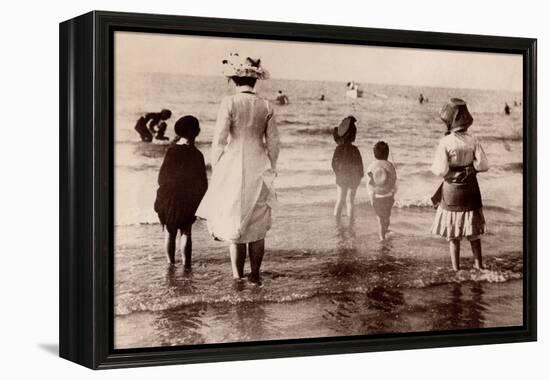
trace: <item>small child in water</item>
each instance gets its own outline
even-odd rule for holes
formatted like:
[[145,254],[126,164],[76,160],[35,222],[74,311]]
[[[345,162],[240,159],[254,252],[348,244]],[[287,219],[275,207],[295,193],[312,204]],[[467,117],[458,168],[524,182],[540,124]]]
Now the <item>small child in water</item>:
[[387,143],[380,141],[374,145],[373,150],[375,161],[370,164],[367,169],[367,175],[369,179],[367,184],[367,188],[371,202],[377,216],[379,227],[379,235],[380,241],[384,241],[389,228],[390,222],[391,210],[394,203],[394,195],[397,190],[396,184],[397,180],[397,175],[394,165],[388,160],[389,154],[389,147]]
[[175,263],[176,238],[179,232],[181,236],[181,254],[185,270],[191,270],[192,243],[191,236],[192,225],[196,219],[195,213],[207,189],[207,179],[205,163],[203,155],[194,145],[195,139],[200,132],[199,122],[195,117],[187,115],[179,119],[174,126],[175,132],[179,139],[168,149],[160,169],[158,180],[159,186],[154,206],[160,221],[165,229],[165,248],[168,261],[171,265]]
[[357,189],[364,175],[362,159],[359,149],[352,144],[355,140],[357,129],[355,125],[356,119],[352,116],[345,117],[338,127],[334,128],[333,136],[337,146],[334,152],[332,162],[332,167],[336,177],[337,193],[336,204],[334,210],[334,216],[339,220],[341,216],[343,206],[347,199],[347,213],[352,223],[354,219],[354,204]]

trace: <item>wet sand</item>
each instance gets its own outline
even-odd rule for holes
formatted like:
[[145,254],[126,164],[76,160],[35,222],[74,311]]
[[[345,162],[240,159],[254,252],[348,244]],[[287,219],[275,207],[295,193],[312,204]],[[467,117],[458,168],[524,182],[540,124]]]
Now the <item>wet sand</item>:
[[274,212],[274,224],[266,242],[266,254],[262,269],[263,285],[259,287],[245,282],[237,286],[233,284],[226,245],[209,239],[203,221],[194,225],[193,272],[185,275],[179,262],[175,267],[167,266],[163,251],[163,233],[159,224],[118,226],[115,256],[115,348],[125,348],[336,336],[514,326],[522,324],[522,222],[520,212],[488,208],[485,212],[490,232],[482,239],[486,271],[472,271],[471,251],[467,242],[463,243],[462,270],[456,273],[451,270],[445,241],[428,234],[434,211],[426,208],[393,209],[392,228],[395,232],[385,243],[378,242],[374,215],[369,205],[360,202],[355,226],[349,226],[346,217],[340,225],[331,217],[332,203],[308,205],[283,205]]

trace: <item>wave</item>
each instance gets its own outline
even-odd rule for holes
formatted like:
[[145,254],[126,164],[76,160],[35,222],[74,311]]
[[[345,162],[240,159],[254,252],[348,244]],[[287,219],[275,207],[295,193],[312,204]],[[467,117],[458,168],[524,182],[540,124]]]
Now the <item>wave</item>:
[[[135,172],[151,170],[158,171],[160,170],[160,164],[156,162],[151,162],[153,163],[145,163],[130,165],[116,165],[117,170],[118,169],[123,169],[129,171],[133,171]],[[207,173],[212,171],[212,168],[210,163],[206,163],[205,165]],[[162,157],[164,156],[159,156]]]
[[[173,145],[169,142],[157,142],[147,143],[139,141],[136,136],[136,141],[117,141],[116,144],[119,145],[128,145],[134,147],[134,154],[144,157],[149,158],[162,158],[166,153],[166,151]],[[199,149],[210,146],[211,142],[209,141],[196,141],[195,144]]]
[[[236,292],[229,290],[223,285],[215,289],[202,288],[200,284],[188,288],[191,294],[182,295],[173,288],[168,287],[145,293],[131,292],[115,295],[115,312],[119,317],[137,312],[157,312],[195,305],[204,305],[227,304],[234,305],[246,303],[288,303],[317,297],[356,294],[369,296],[380,289],[390,290],[400,292],[407,289],[419,289],[451,284],[474,283],[500,283],[523,279],[523,268],[521,255],[515,254],[486,258],[487,269],[479,271],[475,270],[462,270],[456,273],[447,267],[435,267],[419,261],[412,263],[405,259],[388,261],[378,260],[370,260],[364,263],[352,261],[344,264],[340,262],[330,263],[324,267],[326,276],[315,281],[303,273],[295,275],[268,271],[262,272],[265,284],[263,288],[249,287]],[[342,279],[335,283],[334,277]],[[347,285],[341,284],[351,279]]]
[[496,168],[498,168],[504,171],[507,171],[517,173],[522,173],[523,171],[523,162],[511,162],[513,163],[509,163],[501,165]]
[[292,132],[292,133],[300,135],[322,136],[331,136],[333,132],[333,128],[321,127],[323,128],[309,128],[297,129],[293,131]]
[[313,124],[307,121],[298,120],[284,119],[277,119],[277,124],[281,126],[288,125],[301,125],[308,126]]

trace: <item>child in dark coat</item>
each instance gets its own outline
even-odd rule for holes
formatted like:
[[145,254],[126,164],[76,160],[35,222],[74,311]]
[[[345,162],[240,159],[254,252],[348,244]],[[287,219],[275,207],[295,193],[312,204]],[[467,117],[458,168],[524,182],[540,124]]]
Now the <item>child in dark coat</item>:
[[350,221],[354,221],[354,202],[357,189],[364,175],[362,159],[359,149],[352,144],[355,140],[357,129],[355,125],[356,119],[352,116],[345,117],[338,127],[334,129],[333,136],[337,146],[333,154],[332,165],[336,178],[337,192],[336,204],[334,210],[334,216],[340,220],[343,206],[346,202],[346,198],[348,198],[347,205],[347,213]]
[[192,242],[191,237],[192,225],[196,219],[195,213],[207,189],[207,178],[204,158],[201,152],[195,147],[194,142],[200,131],[199,122],[194,116],[184,116],[175,123],[175,132],[180,139],[168,149],[159,172],[158,182],[159,186],[154,206],[160,221],[165,229],[165,246],[167,258],[170,264],[175,264],[175,255],[176,239],[179,230],[181,236],[181,252],[185,270],[191,269]]

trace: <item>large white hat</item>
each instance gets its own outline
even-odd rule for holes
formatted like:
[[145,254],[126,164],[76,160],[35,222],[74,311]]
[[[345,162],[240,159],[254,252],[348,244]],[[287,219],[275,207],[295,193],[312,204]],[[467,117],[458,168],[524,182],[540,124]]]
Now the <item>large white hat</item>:
[[249,77],[259,79],[269,79],[269,72],[262,67],[261,66],[261,59],[254,60],[253,58],[241,56],[237,53],[229,53],[231,54],[222,61],[223,67],[223,75],[230,77],[236,76],[237,77]]
[[375,185],[378,186],[385,186],[388,179],[388,175],[387,170],[381,167],[376,167],[378,168],[375,168],[372,174],[372,178]]

